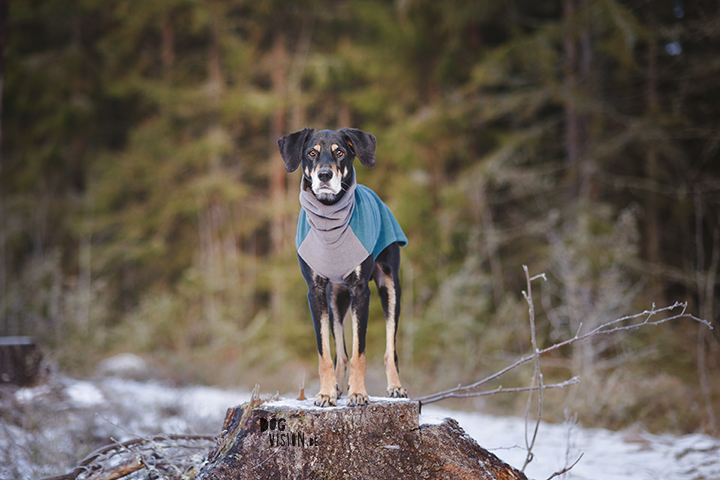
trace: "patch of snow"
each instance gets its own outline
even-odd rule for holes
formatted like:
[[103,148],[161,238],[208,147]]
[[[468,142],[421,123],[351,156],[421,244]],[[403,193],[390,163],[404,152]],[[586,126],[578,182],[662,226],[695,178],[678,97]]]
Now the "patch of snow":
[[181,434],[192,433],[189,425],[187,421],[182,418],[178,416],[173,416],[165,419],[161,419],[159,424],[159,428],[162,433],[171,434]]
[[419,425],[440,425],[449,417],[445,416],[436,416],[424,414],[420,414],[419,419]]
[[272,408],[279,408],[302,409],[313,409],[332,408],[336,407],[319,407],[315,405],[312,399],[301,400],[286,398],[280,398],[280,399],[268,402],[265,405]]
[[116,376],[124,378],[139,380],[146,380],[149,376],[149,369],[147,363],[142,358],[137,355],[129,353],[122,353],[103,360],[98,364],[97,373],[102,376]]
[[66,386],[65,391],[71,402],[81,407],[87,407],[100,404],[105,400],[103,393],[93,383],[86,381],[75,381]]
[[222,413],[223,417],[228,408],[250,401],[250,394],[242,390],[221,390],[216,388],[200,386],[181,388],[178,392],[178,400],[185,410],[191,412],[200,417],[209,419],[218,417],[218,413]]
[[[337,400],[337,405],[329,407],[319,407],[314,404],[314,399],[310,398],[301,401],[296,399],[282,398],[266,403],[265,406],[277,408],[284,407],[295,409],[315,409],[320,410],[347,407],[347,398],[344,396]],[[379,397],[370,396],[369,398],[371,403],[386,402],[407,402],[408,399],[397,398]]]
[[18,389],[14,394],[15,398],[19,403],[23,404],[32,402],[35,399],[40,396],[49,394],[51,391],[50,385],[41,385],[34,387],[26,387]]
[[[720,479],[720,439],[700,434],[682,436],[662,435],[624,431],[615,432],[602,429],[586,429],[564,425],[542,423],[533,450],[534,457],[527,467],[525,472],[529,479],[542,480],[572,464],[583,454],[580,460],[563,478],[570,480],[624,480],[630,478],[638,480],[654,480],[660,478],[668,480]],[[455,418],[464,430],[484,448],[492,452],[508,464],[521,468],[526,458],[525,439],[525,422],[523,418],[496,417],[475,413],[457,412],[435,407],[423,407],[423,413]],[[527,426],[531,435],[535,423]]]

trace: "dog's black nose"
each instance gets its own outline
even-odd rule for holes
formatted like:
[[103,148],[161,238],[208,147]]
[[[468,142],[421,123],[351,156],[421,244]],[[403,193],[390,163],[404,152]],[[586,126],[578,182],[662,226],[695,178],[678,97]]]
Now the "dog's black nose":
[[325,169],[318,172],[318,178],[323,182],[327,182],[331,180],[333,176],[333,172],[329,169]]

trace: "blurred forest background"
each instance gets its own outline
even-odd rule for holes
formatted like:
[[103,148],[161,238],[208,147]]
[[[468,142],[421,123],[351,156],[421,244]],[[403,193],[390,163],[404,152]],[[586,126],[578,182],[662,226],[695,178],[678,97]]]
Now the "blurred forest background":
[[[0,335],[34,335],[63,372],[91,375],[99,359],[121,352],[139,353],[172,380],[293,392],[306,374],[310,392],[318,374],[315,340],[294,246],[300,177],[286,174],[276,146],[277,138],[306,126],[321,128],[358,127],[378,137],[377,166],[369,171],[357,165],[359,181],[373,188],[392,208],[411,242],[403,251],[403,312],[399,333],[400,376],[414,397],[482,378],[531,350],[523,266],[549,277],[533,286],[541,348],[621,316],[686,300],[691,313],[716,325],[720,312],[720,6],[717,1],[649,0],[468,1],[458,0],[75,0],[2,0],[0,37],[4,47],[0,176]],[[653,430],[720,432],[720,329],[710,330],[691,320],[575,344],[543,359],[545,383],[580,374],[582,385],[547,393],[545,418],[561,420],[565,406],[577,411],[583,424],[619,427],[638,422]],[[378,300],[372,306],[368,345],[370,394],[383,394],[384,329]],[[523,414],[526,396],[498,394],[473,405],[488,411]],[[503,387],[529,385],[532,368],[502,378]]]

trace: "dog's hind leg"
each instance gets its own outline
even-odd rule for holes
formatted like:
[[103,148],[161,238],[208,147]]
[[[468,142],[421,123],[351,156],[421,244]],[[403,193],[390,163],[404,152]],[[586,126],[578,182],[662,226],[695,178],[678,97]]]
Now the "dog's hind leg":
[[398,275],[400,260],[399,246],[395,243],[389,246],[379,255],[374,265],[373,276],[376,282],[386,318],[386,348],[384,359],[386,374],[388,396],[398,398],[407,398],[407,392],[401,384],[399,376],[398,361],[396,346],[396,338],[400,313],[401,288]]
[[338,399],[342,393],[342,385],[346,374],[348,359],[344,338],[344,327],[343,323],[351,302],[350,292],[344,285],[331,283],[329,296],[330,320],[335,341],[335,374],[337,393]]

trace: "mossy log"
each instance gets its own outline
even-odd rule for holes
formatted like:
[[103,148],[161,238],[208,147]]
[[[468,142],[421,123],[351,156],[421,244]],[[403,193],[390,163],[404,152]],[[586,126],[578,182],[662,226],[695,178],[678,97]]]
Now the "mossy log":
[[282,401],[253,406],[247,404],[229,409],[217,447],[210,454],[196,480],[277,479],[398,479],[474,479],[517,480],[526,479],[523,473],[506,464],[480,446],[464,432],[455,420],[449,419],[421,424],[420,404],[416,401],[380,399],[373,398],[368,406],[317,408],[309,401]]

